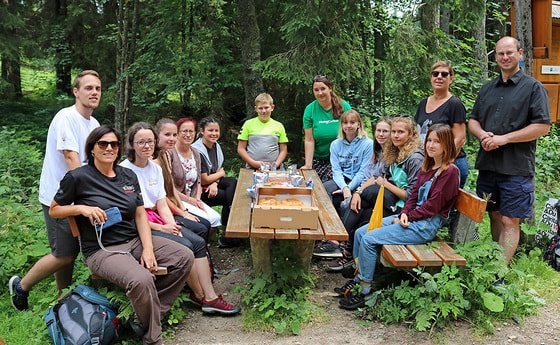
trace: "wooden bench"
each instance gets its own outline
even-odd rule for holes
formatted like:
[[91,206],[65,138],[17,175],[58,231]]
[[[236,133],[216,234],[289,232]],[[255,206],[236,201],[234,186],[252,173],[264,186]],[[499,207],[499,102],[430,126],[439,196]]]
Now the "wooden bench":
[[[436,244],[432,246],[422,245],[382,245],[382,254],[380,260],[384,266],[390,267],[405,268],[420,266],[429,267],[447,265],[466,266],[466,260],[455,252],[448,244],[436,238]],[[455,220],[456,224],[455,228],[452,232],[452,238],[454,243],[461,243],[470,241],[474,232],[474,227],[483,220],[487,202],[477,196],[460,188],[458,197],[455,207],[458,212]]]
[[315,203],[319,209],[319,228],[314,230],[304,229],[289,229],[257,228],[253,227],[252,218],[252,198],[246,189],[253,185],[253,170],[242,168],[239,173],[237,185],[226,230],[226,237],[241,238],[250,238],[253,266],[256,272],[271,273],[270,246],[270,240],[275,239],[283,240],[288,239],[297,240],[296,249],[305,268],[309,268],[315,241],[324,239],[331,240],[343,241],[348,239],[348,235],[327,193],[318,176],[314,170],[303,170],[302,173],[306,181],[310,179],[313,181],[313,195]]

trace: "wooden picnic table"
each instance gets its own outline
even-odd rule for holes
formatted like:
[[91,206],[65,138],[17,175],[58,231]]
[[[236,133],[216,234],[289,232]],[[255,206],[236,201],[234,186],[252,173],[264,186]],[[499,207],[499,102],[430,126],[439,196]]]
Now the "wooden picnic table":
[[270,244],[272,239],[282,240],[287,239],[296,240],[296,251],[301,258],[303,266],[307,269],[310,263],[315,241],[324,239],[331,240],[343,241],[348,239],[348,235],[322,183],[314,170],[302,170],[302,174],[307,182],[310,178],[313,182],[313,196],[315,204],[319,210],[319,225],[317,229],[294,229],[254,228],[252,218],[252,205],[253,201],[251,195],[247,192],[247,188],[253,185],[253,169],[242,168],[239,173],[237,185],[226,230],[226,237],[250,239],[254,271],[259,272],[271,273]]

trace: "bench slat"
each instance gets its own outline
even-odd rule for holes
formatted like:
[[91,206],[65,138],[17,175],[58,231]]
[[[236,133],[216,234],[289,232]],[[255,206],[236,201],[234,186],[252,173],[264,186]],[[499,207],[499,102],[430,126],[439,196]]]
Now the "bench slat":
[[427,246],[423,244],[421,245],[407,245],[406,247],[417,260],[419,266],[442,266],[442,260],[439,256],[435,254],[433,250],[425,247]]
[[275,235],[273,236],[277,239],[299,239],[299,230],[297,229],[280,229],[280,228],[275,230]]
[[413,267],[418,265],[416,258],[412,255],[404,245],[383,245],[382,250],[382,256],[395,267]]
[[262,239],[273,239],[274,237],[274,232],[275,232],[273,228],[253,228],[250,235],[251,238]]
[[299,230],[300,234],[300,240],[321,240],[324,238],[324,234],[323,229],[320,223],[318,229],[301,229]]
[[480,198],[476,195],[468,192],[462,189],[459,189],[459,194],[456,202],[455,207],[459,212],[467,216],[471,219],[480,224],[483,220],[486,208],[487,203],[484,199]]
[[448,265],[452,265],[454,262],[456,266],[466,266],[466,259],[454,252],[454,250],[446,243],[439,240],[439,248],[434,248],[434,252],[443,260],[444,264]]
[[348,240],[348,235],[341,220],[340,219],[324,187],[315,170],[302,170],[302,173],[306,180],[312,179],[313,183],[313,187],[315,203],[316,205],[320,205],[323,207],[319,207],[319,220],[324,232],[325,239],[343,241]]
[[248,238],[250,234],[251,214],[251,206],[252,199],[250,195],[245,189],[253,184],[253,170],[242,168],[239,173],[237,184],[233,200],[226,230],[226,237],[241,238]]

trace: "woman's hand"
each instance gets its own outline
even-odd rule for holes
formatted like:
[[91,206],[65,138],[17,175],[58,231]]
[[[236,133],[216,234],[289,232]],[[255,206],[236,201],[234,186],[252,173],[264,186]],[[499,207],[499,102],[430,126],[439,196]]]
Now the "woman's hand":
[[311,170],[312,168],[313,167],[306,165],[304,165],[299,169],[304,170]]
[[191,204],[197,207],[202,210],[205,210],[204,205],[204,204],[201,200],[197,199],[194,199],[194,202]]
[[347,186],[342,189],[342,193],[345,200],[348,198],[352,196],[351,190]]
[[213,183],[209,185],[207,190],[208,194],[208,198],[212,198],[216,196],[218,193],[218,185],[215,181],[214,183]]
[[157,269],[157,263],[153,250],[149,250],[145,249],[142,253],[140,260],[141,265],[145,266],[148,270],[152,271],[156,271]]
[[98,207],[91,206],[87,206],[83,205],[82,207],[81,205],[81,215],[85,217],[89,218],[91,224],[94,225],[94,221],[95,221],[99,224],[103,224],[107,219],[107,217],[105,211]]
[[181,230],[181,226],[175,223],[172,223],[168,224],[163,224],[165,225],[160,224],[160,227],[158,231],[164,232],[167,233],[179,236]]
[[223,167],[221,168],[215,173],[219,174],[220,177],[218,178],[222,178],[226,176],[225,169],[224,171]]
[[199,222],[200,222],[199,218],[187,212],[186,211],[186,215],[183,217],[192,221]]
[[404,213],[401,213],[399,217],[399,221],[401,226],[405,227],[405,228],[409,226],[408,216]]
[[375,182],[374,183],[379,185],[380,186],[384,185],[385,181],[385,180],[382,176],[378,176],[375,180]]
[[355,212],[356,213],[358,213],[361,208],[361,198],[360,194],[356,193],[354,193],[352,197],[351,204],[351,210]]

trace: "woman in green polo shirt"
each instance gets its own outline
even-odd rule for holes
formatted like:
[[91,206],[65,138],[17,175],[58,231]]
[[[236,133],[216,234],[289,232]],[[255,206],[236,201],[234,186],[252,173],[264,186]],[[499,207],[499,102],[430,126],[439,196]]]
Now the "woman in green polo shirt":
[[330,163],[330,144],[337,138],[341,114],[352,107],[347,102],[343,100],[335,94],[332,82],[323,75],[318,75],[313,78],[313,92],[316,99],[305,108],[303,119],[303,126],[305,134],[304,149],[305,147],[305,164],[301,169],[315,169],[322,181],[326,181],[332,179],[332,171]]

